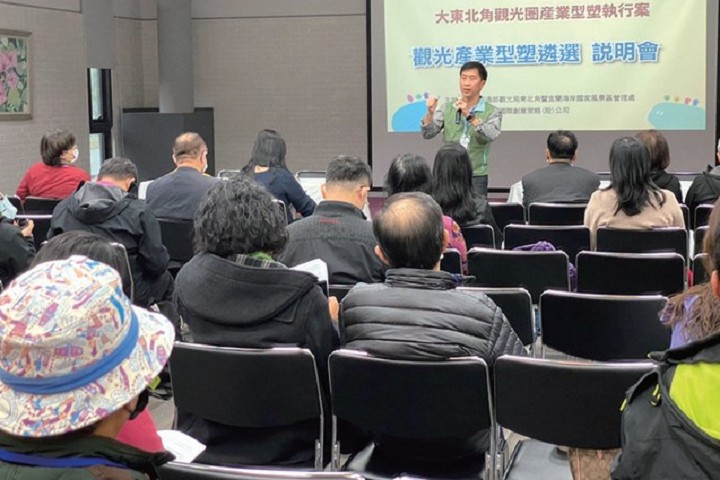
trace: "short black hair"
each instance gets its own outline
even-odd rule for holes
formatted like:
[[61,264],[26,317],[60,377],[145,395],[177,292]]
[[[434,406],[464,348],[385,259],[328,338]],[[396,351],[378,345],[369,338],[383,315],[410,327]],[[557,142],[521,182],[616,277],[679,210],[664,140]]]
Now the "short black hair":
[[130,159],[122,157],[115,157],[105,160],[103,163],[97,177],[98,179],[111,178],[121,180],[129,179],[131,178],[137,181],[139,176],[137,167]]
[[570,131],[559,130],[549,134],[547,141],[547,148],[552,159],[572,159],[575,155],[578,145],[577,137]]
[[474,69],[478,71],[479,75],[482,80],[486,81],[488,76],[487,71],[485,67],[482,63],[475,61],[470,61],[463,64],[460,69],[460,74],[468,70],[472,70]]
[[369,166],[358,157],[353,155],[340,155],[335,160],[331,161],[328,167],[325,180],[327,184],[336,183],[342,183],[346,182],[357,183],[365,182],[372,185],[372,172]]
[[226,181],[218,182],[208,190],[199,204],[194,221],[194,241],[196,253],[210,253],[225,257],[235,254],[248,254],[258,252],[268,253],[274,257],[283,252],[288,240],[288,236],[285,219],[268,191],[250,177],[243,175],[236,175]]
[[373,221],[373,231],[381,250],[392,268],[401,268],[432,269],[440,260],[444,246],[444,228],[442,211],[439,205],[427,194],[420,192],[407,192],[394,195],[387,200],[382,209],[375,217]]
[[40,151],[43,163],[49,166],[59,166],[61,163],[60,157],[64,151],[67,151],[76,145],[76,137],[68,131],[63,129],[56,129],[45,133],[41,140],[40,147]]
[[423,157],[412,153],[406,153],[395,157],[392,161],[385,182],[384,189],[389,197],[397,193],[417,191],[430,194],[432,191],[432,174],[429,166]]

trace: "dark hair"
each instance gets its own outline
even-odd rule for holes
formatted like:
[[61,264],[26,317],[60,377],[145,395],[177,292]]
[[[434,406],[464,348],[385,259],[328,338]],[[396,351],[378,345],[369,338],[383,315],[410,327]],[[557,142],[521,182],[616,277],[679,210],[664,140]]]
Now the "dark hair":
[[613,189],[617,196],[617,206],[615,214],[622,210],[627,216],[639,215],[645,206],[656,204],[660,207],[664,204],[665,198],[662,192],[651,180],[650,159],[644,144],[640,140],[630,137],[621,137],[614,141],[610,151],[609,163],[611,182],[607,189]]
[[138,180],[138,171],[136,166],[130,159],[122,157],[114,157],[104,161],[97,176],[98,179],[111,178],[121,180],[132,178],[133,179]]
[[327,168],[325,181],[327,184],[336,183],[356,183],[367,182],[370,186],[372,183],[372,172],[369,166],[358,157],[353,155],[340,155],[335,160],[331,161]]
[[206,150],[207,146],[205,141],[198,133],[192,132],[185,132],[176,138],[174,142],[172,151],[175,158],[178,163],[183,163],[179,160],[184,157],[188,157],[191,159],[195,159],[200,156],[202,150]]
[[418,155],[407,153],[395,157],[392,161],[387,174],[384,189],[389,197],[397,193],[418,191],[429,194],[432,192],[432,176],[430,168],[425,159]]
[[578,142],[576,136],[572,132],[568,131],[559,130],[549,134],[547,141],[547,147],[551,159],[573,159],[575,155],[578,146]]
[[442,212],[438,204],[427,194],[420,192],[406,192],[396,194],[389,198],[385,203],[382,209],[373,219],[373,232],[383,253],[392,268],[405,268],[432,269],[440,260],[444,245],[444,229]]
[[447,143],[440,148],[435,157],[433,168],[433,198],[440,206],[444,214],[454,219],[458,224],[462,225],[472,221],[477,217],[476,205],[472,191],[472,168],[467,150],[458,143]]
[[40,147],[40,151],[43,163],[49,166],[59,166],[61,163],[60,157],[64,151],[67,151],[76,145],[76,139],[74,135],[68,131],[63,129],[56,129],[45,133],[41,140]]
[[254,143],[250,161],[243,169],[244,173],[252,174],[255,166],[260,166],[274,168],[282,168],[288,170],[285,162],[286,152],[286,144],[284,139],[277,131],[269,129],[264,129],[259,132]]
[[636,137],[643,142],[648,151],[650,159],[651,167],[652,171],[664,170],[670,165],[670,157],[668,144],[661,132],[651,129],[652,130],[642,131],[637,134]]
[[[672,326],[677,323],[683,321],[683,331],[688,341],[696,341],[720,331],[720,299],[713,292],[709,282],[695,286],[678,295],[671,297],[663,314],[664,323],[668,326]],[[720,199],[715,204],[709,219],[708,228],[703,241],[703,251],[706,255],[704,259],[705,270],[709,273],[720,269]],[[692,303],[686,302],[689,298],[693,299]]]
[[250,177],[243,175],[236,175],[226,181],[218,182],[210,188],[201,201],[195,215],[194,226],[195,231],[194,240],[196,253],[210,253],[223,257],[235,254],[247,254],[261,252],[276,256],[282,252],[288,240],[286,221],[269,192]]
[[473,70],[473,69],[477,70],[479,75],[482,80],[486,81],[488,76],[487,71],[483,64],[479,62],[475,61],[470,61],[463,64],[460,69],[460,74],[468,70]]
[[105,238],[97,234],[84,231],[70,231],[53,237],[44,244],[35,257],[30,267],[49,261],[66,259],[73,255],[83,255],[91,259],[108,265],[113,268],[119,273],[122,280],[123,290],[128,297],[132,298],[132,278],[126,252],[122,245],[112,243]]

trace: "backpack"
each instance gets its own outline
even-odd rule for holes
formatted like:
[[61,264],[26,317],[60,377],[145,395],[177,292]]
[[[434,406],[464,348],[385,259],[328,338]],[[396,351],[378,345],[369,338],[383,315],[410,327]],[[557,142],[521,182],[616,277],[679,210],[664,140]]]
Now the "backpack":
[[[670,390],[677,374],[686,375],[685,371],[678,373],[678,367],[707,363],[711,369],[720,369],[720,334],[716,334],[703,340],[689,344],[681,348],[652,353],[650,357],[658,362],[655,369],[644,376],[628,390],[622,409],[622,450],[613,467],[612,478],[616,480],[635,479],[710,479],[720,477],[720,440],[712,437],[694,423],[670,396]],[[701,409],[717,410],[720,406],[709,401],[693,404]]]

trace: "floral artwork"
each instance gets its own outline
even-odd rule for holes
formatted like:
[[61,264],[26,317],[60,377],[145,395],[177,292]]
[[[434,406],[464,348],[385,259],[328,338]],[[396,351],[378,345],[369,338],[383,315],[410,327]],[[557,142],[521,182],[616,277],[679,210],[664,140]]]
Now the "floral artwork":
[[30,72],[29,56],[30,52],[30,33],[23,32],[0,30],[0,120],[17,119],[31,119]]

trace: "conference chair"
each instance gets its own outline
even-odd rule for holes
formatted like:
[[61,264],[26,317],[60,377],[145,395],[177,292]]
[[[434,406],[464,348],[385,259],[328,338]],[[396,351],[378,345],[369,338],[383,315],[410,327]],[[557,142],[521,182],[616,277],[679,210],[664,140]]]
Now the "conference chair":
[[705,267],[705,259],[708,254],[702,253],[698,253],[693,258],[691,267],[693,272],[693,284],[697,285],[708,282],[710,279],[707,269]]
[[18,210],[18,214],[23,214],[24,210],[21,199],[16,195],[8,195],[7,197],[11,204]]
[[240,174],[242,170],[238,169],[222,169],[217,173],[216,177],[223,180],[227,180],[236,175]]
[[685,229],[689,231],[692,227],[690,225],[690,214],[688,206],[683,203],[679,204],[681,210],[685,227]]
[[525,214],[523,205],[521,203],[489,202],[493,216],[500,230],[503,231],[506,226],[510,224],[525,224]]
[[323,472],[273,469],[262,470],[258,469],[235,468],[188,463],[184,463],[173,461],[159,467],[160,480],[363,480],[363,476],[350,472]]
[[42,245],[47,239],[47,235],[51,226],[52,214],[23,214],[16,216],[16,220],[22,224],[23,220],[28,221],[32,220],[34,224],[33,233],[33,239],[36,251],[39,251]]
[[714,206],[713,204],[701,204],[696,207],[694,213],[694,220],[693,227],[695,228],[708,225],[710,215]]
[[515,449],[505,472],[504,480],[568,480],[572,479],[568,461],[556,454],[556,445],[587,449],[613,449],[621,447],[621,406],[627,389],[655,366],[648,362],[616,363],[597,363],[573,362],[509,356],[501,356],[494,364],[496,418],[498,425],[529,438],[520,442]]
[[192,414],[197,417],[223,425],[252,428],[268,428],[289,426],[306,420],[318,420],[318,434],[315,444],[314,468],[318,470],[323,470],[324,422],[319,378],[313,355],[308,349],[292,348],[248,349],[176,342],[170,363],[171,376],[175,404],[179,414]]
[[660,323],[659,316],[667,301],[665,297],[657,295],[632,296],[584,294],[555,291],[547,291],[540,297],[540,313],[543,328],[542,345],[576,357],[599,361],[646,359],[649,352],[668,349],[670,342],[671,330]]
[[287,219],[288,217],[287,212],[287,207],[284,201],[274,198],[272,200],[273,202],[277,207],[282,216],[283,220],[284,218],[287,225]]
[[637,229],[620,229],[601,227],[597,230],[596,250],[604,252],[627,253],[676,253],[687,259],[688,253],[688,244],[687,231],[683,228],[676,227],[636,230]]
[[162,242],[167,250],[170,257],[170,263],[167,269],[175,273],[194,256],[193,245],[193,235],[194,229],[192,220],[182,220],[176,219],[158,218],[161,232]]
[[583,203],[544,203],[536,202],[530,204],[528,208],[528,223],[532,225],[584,225],[584,214],[587,204]]
[[493,227],[486,224],[479,224],[481,225],[465,226],[461,226],[461,232],[468,248],[474,247],[491,248],[495,248],[495,236]]
[[563,251],[567,254],[570,261],[574,261],[578,252],[586,250],[590,250],[590,231],[588,227],[584,226],[556,226],[534,225],[508,225],[504,231],[504,249],[511,250],[520,246],[532,244],[542,241],[550,242],[557,250]]
[[694,247],[693,256],[703,252],[703,246],[704,238],[710,227],[706,225],[704,226],[696,227],[694,231]]
[[329,296],[335,296],[340,303],[355,285],[329,284],[328,288]]
[[55,207],[62,199],[48,198],[29,196],[25,198],[24,205],[24,210],[25,214],[46,215],[51,215]]
[[566,253],[561,251],[543,252],[499,250],[472,248],[468,253],[468,273],[475,278],[470,286],[481,287],[501,287],[524,288],[530,293],[534,305],[538,303],[541,292],[550,288],[564,290],[569,290],[570,286],[568,271],[568,257]]
[[[331,397],[333,416],[333,468],[339,468],[338,423],[342,421],[370,433],[383,446],[377,447],[373,441],[361,451],[351,457],[343,469],[359,473],[367,478],[388,479],[404,474],[426,479],[439,478],[478,478],[483,471],[485,480],[493,478],[492,465],[495,452],[494,419],[487,364],[481,359],[472,357],[433,361],[396,360],[376,357],[364,352],[349,350],[337,350],[330,355],[329,362]],[[482,430],[488,430],[488,454],[463,460],[433,461],[414,460],[406,456],[393,455],[382,441],[392,439],[399,443],[423,441],[432,449],[433,442],[467,438]]]
[[441,270],[451,273],[456,274],[462,274],[462,258],[460,253],[458,249],[452,248],[447,248],[442,254],[440,265]]
[[471,295],[476,295],[483,294],[490,298],[501,310],[520,339],[524,346],[529,346],[532,353],[534,350],[535,333],[536,331],[532,300],[528,291],[523,288],[488,288],[466,287],[458,287],[458,290]]

